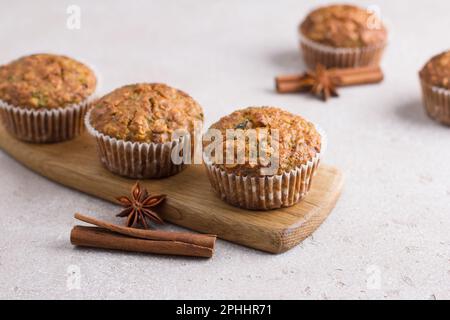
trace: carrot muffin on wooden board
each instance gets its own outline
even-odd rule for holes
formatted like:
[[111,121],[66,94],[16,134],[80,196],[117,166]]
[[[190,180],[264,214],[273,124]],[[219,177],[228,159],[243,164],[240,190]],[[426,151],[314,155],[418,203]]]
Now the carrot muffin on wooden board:
[[450,51],[447,51],[433,57],[433,58],[428,61],[419,73],[422,88],[424,105],[427,113],[431,118],[446,125],[450,125]]
[[[301,117],[275,107],[251,107],[234,112],[222,118],[209,128],[219,130],[223,139],[223,162],[218,163],[215,153],[207,154],[206,149],[204,156],[209,178],[214,190],[227,202],[233,205],[248,209],[259,210],[265,210],[291,206],[301,200],[307,193],[325,147],[325,135],[315,125]],[[227,135],[228,129],[240,129],[247,138],[250,133],[256,133],[257,139],[252,142],[248,137],[245,141],[245,149],[231,136]],[[267,160],[255,162],[250,155],[251,142],[256,149],[261,151]],[[232,161],[226,161],[226,154],[227,142],[233,145]],[[269,174],[271,166],[276,163],[274,170]],[[239,154],[244,156],[239,162]]]
[[96,76],[90,68],[78,61],[61,55],[43,54],[36,54],[23,57],[0,67],[0,108],[2,119],[8,130],[17,137],[22,140],[39,143],[64,141],[73,138],[81,133],[83,129],[83,119],[89,102],[94,94],[97,84]]
[[86,116],[85,122],[89,132],[96,138],[100,157],[103,164],[113,173],[132,178],[157,178],[169,176],[179,172],[183,168],[183,164],[174,164],[171,158],[171,153],[174,148],[179,147],[180,141],[174,139],[173,134],[180,129],[193,135],[195,122],[203,122],[203,111],[199,104],[187,94],[164,84],[152,83],[142,83],[123,86],[115,90],[96,101]]
[[319,63],[327,67],[338,67],[342,68],[355,67],[379,64],[385,47],[387,43],[387,30],[379,18],[371,11],[351,5],[331,5],[319,8],[309,13],[299,27],[300,44],[306,64],[311,68],[315,68]]

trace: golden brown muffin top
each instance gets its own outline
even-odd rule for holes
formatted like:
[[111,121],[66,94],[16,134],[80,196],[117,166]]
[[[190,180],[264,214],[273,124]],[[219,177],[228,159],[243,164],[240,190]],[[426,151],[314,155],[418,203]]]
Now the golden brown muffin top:
[[164,84],[154,83],[144,83],[123,86],[106,95],[94,103],[89,121],[93,127],[100,132],[111,137],[133,142],[162,143],[171,141],[173,132],[179,129],[189,131],[192,135],[195,122],[203,120],[203,112],[201,106],[187,94]]
[[[299,116],[275,107],[248,107],[248,108],[236,111],[214,123],[210,128],[217,129],[221,131],[224,142],[224,152],[226,147],[226,129],[242,129],[245,133],[250,129],[254,129],[259,132],[266,130],[268,137],[272,133],[273,129],[278,129],[279,137],[278,154],[279,166],[276,174],[282,174],[302,165],[313,159],[317,153],[321,151],[321,137],[312,123]],[[250,163],[248,151],[248,140],[245,149],[245,164],[216,164],[222,169],[230,173],[241,175],[248,175],[257,176],[262,174],[260,169],[267,166],[259,162],[256,164]],[[270,148],[273,145],[269,137],[266,151],[269,156],[274,150]],[[235,151],[235,163],[236,163],[237,154]],[[239,149],[236,143],[235,150]],[[227,156],[223,154],[224,160]]]
[[387,30],[378,17],[373,12],[351,5],[331,5],[318,8],[311,12],[301,24],[299,30],[305,37],[313,41],[326,45],[338,48],[360,48],[369,46],[378,45],[385,43],[387,39]]
[[430,85],[446,89],[450,89],[450,51],[447,51],[435,56],[428,61],[425,65],[420,72],[420,77]]
[[64,56],[48,54],[36,54],[20,58],[6,65],[0,66],[0,99],[14,106],[30,109],[53,109],[83,102],[87,98],[95,91],[97,81],[93,71],[83,64],[73,59]]

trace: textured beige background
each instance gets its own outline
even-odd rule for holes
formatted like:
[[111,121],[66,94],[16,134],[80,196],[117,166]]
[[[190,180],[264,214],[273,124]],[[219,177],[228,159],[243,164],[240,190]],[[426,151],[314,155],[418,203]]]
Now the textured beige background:
[[[29,171],[0,151],[0,298],[320,298],[425,298],[450,298],[450,165],[450,129],[433,123],[422,112],[417,72],[429,56],[449,48],[448,36],[450,3],[446,1],[362,1],[364,5],[377,4],[390,29],[390,46],[383,63],[387,78],[381,85],[342,89],[340,98],[325,104],[307,96],[274,94],[273,77],[278,74],[296,72],[303,69],[296,42],[296,25],[311,7],[325,1],[105,1],[2,1],[0,2],[1,64],[24,54],[42,51],[59,52],[83,59],[95,65],[103,76],[103,93],[125,83],[144,81],[161,81],[186,90],[203,105],[208,124],[237,108],[252,105],[276,105],[301,114],[320,124],[329,133],[329,150],[325,161],[341,167],[347,178],[345,190],[334,212],[316,233],[296,248],[282,255],[275,256],[220,241],[212,261],[90,250],[74,249],[68,241],[74,211],[97,214],[101,217],[115,222],[112,213],[119,209],[115,206],[60,186]],[[78,4],[81,9],[81,30],[66,29],[66,9],[68,4]],[[77,273],[81,275],[78,290],[76,278]]]

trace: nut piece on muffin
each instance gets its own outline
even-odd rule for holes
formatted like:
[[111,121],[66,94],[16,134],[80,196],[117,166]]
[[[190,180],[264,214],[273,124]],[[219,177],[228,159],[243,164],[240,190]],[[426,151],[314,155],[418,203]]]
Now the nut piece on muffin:
[[371,11],[351,5],[331,5],[319,8],[309,13],[303,22],[299,25],[300,42],[306,63],[313,68],[319,63],[329,67],[349,67],[364,66],[378,64],[381,59],[382,53],[387,42],[387,30],[379,18]]
[[89,132],[97,138],[101,160],[111,172],[133,178],[152,178],[169,176],[178,172],[182,169],[182,164],[173,164],[170,152],[182,142],[173,139],[175,131],[193,134],[196,122],[203,123],[203,112],[201,106],[187,94],[164,84],[154,83],[142,83],[123,86],[115,90],[96,101],[86,117],[86,122]]
[[[269,147],[275,141],[267,140],[270,153],[276,157],[278,166],[274,175],[268,175],[262,174],[262,169],[267,167],[271,164],[250,161],[249,152],[249,146],[250,140],[246,139],[245,150],[234,148],[235,151],[245,152],[244,162],[238,163],[238,153],[234,152],[234,163],[216,163],[214,155],[210,158],[205,154],[205,163],[211,183],[216,192],[228,203],[247,209],[264,210],[290,206],[298,202],[309,190],[313,176],[318,166],[324,138],[315,125],[301,117],[275,107],[251,107],[236,111],[214,123],[210,128],[220,130],[223,140],[223,152],[226,153],[227,129],[242,129],[246,135],[252,130],[256,132],[266,131],[268,136],[276,130],[278,134],[278,140],[274,149]],[[229,143],[235,143],[234,138]],[[257,145],[263,141],[257,140]],[[222,159],[226,159],[225,153]]]
[[[82,118],[86,111],[88,101],[96,89],[97,81],[94,72],[88,67],[80,62],[65,56],[48,54],[36,54],[23,57],[0,67],[0,94],[2,117],[9,131],[21,139],[32,142],[56,142],[70,139],[79,134],[83,128]],[[16,117],[17,121],[10,121],[11,117]],[[20,111],[26,110],[26,113]]]
[[431,58],[420,71],[419,75],[422,87],[424,105],[427,113],[431,118],[446,125],[450,125],[450,51],[446,51]]

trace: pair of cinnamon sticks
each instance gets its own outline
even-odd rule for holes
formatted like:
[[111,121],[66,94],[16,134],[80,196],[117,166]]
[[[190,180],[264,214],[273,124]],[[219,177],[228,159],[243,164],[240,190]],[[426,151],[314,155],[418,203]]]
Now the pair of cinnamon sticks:
[[70,238],[73,245],[109,249],[148,253],[189,256],[210,258],[213,254],[216,239],[216,235],[199,234],[180,232],[172,232],[156,230],[146,230],[120,226],[96,219],[95,218],[76,213],[74,217],[79,220],[96,226],[95,227],[81,226],[76,226],[72,229]]
[[[378,83],[382,81],[384,77],[382,70],[379,66],[369,66],[367,67],[343,68],[334,68],[326,69],[322,77],[325,76],[334,86],[338,87]],[[308,73],[293,75],[282,75],[275,78],[275,83],[277,92],[282,93],[288,93],[305,91],[305,80],[308,82],[310,79],[304,79],[311,73],[307,72]],[[312,73],[314,77],[314,72],[312,72]]]

